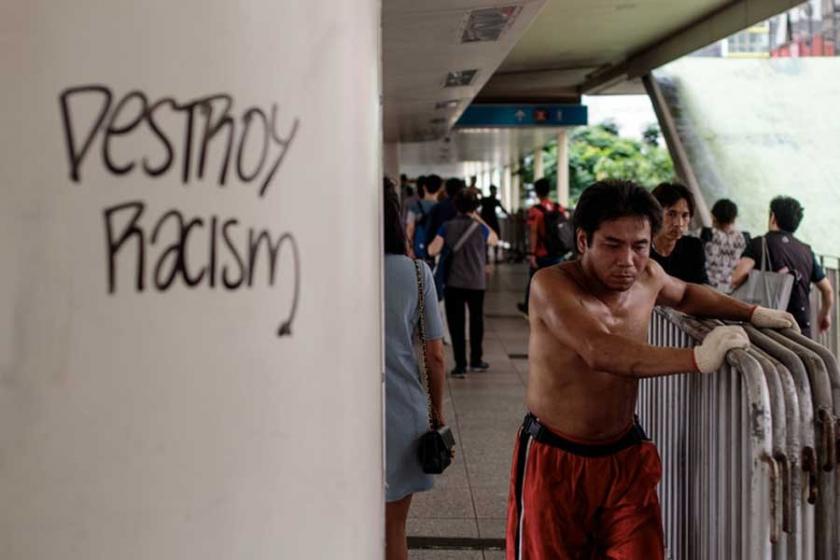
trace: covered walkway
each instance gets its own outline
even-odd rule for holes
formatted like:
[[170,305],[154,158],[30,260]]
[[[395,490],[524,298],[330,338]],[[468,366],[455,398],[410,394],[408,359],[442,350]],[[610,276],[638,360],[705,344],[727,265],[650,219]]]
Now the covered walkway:
[[[527,270],[525,265],[497,265],[489,283],[485,304],[485,360],[492,366],[488,372],[468,373],[466,379],[447,378],[446,419],[453,429],[458,443],[456,461],[437,481],[432,491],[415,495],[408,525],[411,558],[415,560],[463,559],[468,560],[498,560],[503,558],[504,523],[512,448],[515,434],[525,412],[524,400],[527,375],[528,323],[516,312],[515,303],[522,299]],[[452,369],[451,353],[447,347],[448,369]]]

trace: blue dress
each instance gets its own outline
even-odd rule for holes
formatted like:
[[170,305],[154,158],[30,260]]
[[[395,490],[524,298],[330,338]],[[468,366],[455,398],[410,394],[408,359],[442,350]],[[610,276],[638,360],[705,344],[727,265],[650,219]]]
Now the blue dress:
[[[432,476],[423,473],[417,455],[418,438],[429,429],[426,390],[421,381],[418,361],[413,342],[415,332],[419,322],[416,272],[414,262],[406,256],[396,255],[385,255],[385,365],[386,417],[385,421],[386,441],[386,501],[397,501],[412,493],[432,488]],[[443,332],[432,273],[425,263],[421,263],[424,278],[425,318],[427,340],[442,339]]]

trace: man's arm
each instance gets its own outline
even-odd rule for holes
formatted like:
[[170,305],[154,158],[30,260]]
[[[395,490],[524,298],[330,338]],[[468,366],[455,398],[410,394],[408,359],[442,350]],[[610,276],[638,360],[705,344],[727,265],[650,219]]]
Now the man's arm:
[[531,309],[536,311],[536,320],[542,321],[553,335],[565,346],[575,350],[584,362],[593,370],[603,371],[622,376],[639,378],[660,376],[681,372],[698,372],[691,349],[655,347],[624,336],[613,334],[585,308],[581,298],[581,287],[563,272],[552,269],[538,271],[532,280]]
[[650,260],[649,267],[650,273],[662,283],[656,304],[667,306],[690,315],[747,322],[762,328],[789,328],[800,330],[794,318],[789,312],[747,304],[717,291],[707,286],[684,282],[667,274],[658,263]]
[[830,281],[825,277],[815,284],[821,293],[821,303],[818,318],[818,325],[821,333],[827,330],[831,327],[831,312],[834,301],[834,293]]
[[445,241],[443,237],[438,234],[427,248],[427,252],[429,256],[434,257],[438,255],[442,251]]
[[749,322],[755,306],[750,305],[725,295],[707,286],[684,282],[667,274],[658,263],[651,261],[649,266],[651,274],[661,282],[661,288],[656,304],[671,307],[681,312],[698,317],[708,317]]
[[733,289],[739,287],[744,283],[755,266],[755,261],[749,257],[742,257],[737,264],[732,273],[732,277],[731,282]]
[[535,213],[533,216],[529,216],[529,223],[530,233],[529,238],[530,250],[528,254],[529,265],[533,269],[537,268],[536,252],[538,243],[539,229],[539,214]]
[[409,210],[408,217],[406,221],[406,236],[407,248],[409,252],[409,256],[414,259],[414,254],[413,250],[414,246],[414,237],[416,229],[415,216],[413,212]]

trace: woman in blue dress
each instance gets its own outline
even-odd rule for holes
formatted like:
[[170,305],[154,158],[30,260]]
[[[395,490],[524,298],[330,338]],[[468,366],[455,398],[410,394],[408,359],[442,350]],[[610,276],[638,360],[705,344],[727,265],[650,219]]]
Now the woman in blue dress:
[[[432,489],[432,477],[423,472],[417,454],[418,439],[429,429],[428,394],[421,377],[422,362],[418,363],[414,343],[419,322],[417,269],[414,261],[407,256],[406,239],[400,218],[400,208],[398,198],[391,183],[386,180],[384,203],[385,336],[386,446],[386,560],[407,560],[406,522],[413,493]],[[426,351],[433,420],[437,428],[445,423],[442,411],[444,372],[443,334],[433,276],[426,262],[418,261],[420,266],[425,308]]]

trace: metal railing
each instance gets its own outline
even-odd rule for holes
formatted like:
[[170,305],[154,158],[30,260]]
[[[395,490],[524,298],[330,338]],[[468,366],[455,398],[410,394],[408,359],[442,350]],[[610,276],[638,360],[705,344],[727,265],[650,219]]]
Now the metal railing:
[[[812,331],[817,341],[822,345],[831,350],[836,357],[840,358],[840,306],[835,305],[832,311],[832,324],[830,329],[824,333],[819,333],[819,327],[816,323],[817,314],[819,309],[820,297],[818,290],[812,288],[811,297],[811,305]],[[836,299],[840,299],[838,292],[840,288],[840,258],[825,256],[821,256],[817,258],[821,263],[833,288]]]
[[[677,559],[840,559],[840,469],[836,468],[840,445],[840,371],[833,351],[792,331],[759,330],[745,325],[752,344],[750,349],[730,351],[725,365],[713,375],[689,374],[646,380],[640,386],[638,411],[641,421],[658,445],[664,470],[660,493],[669,558]],[[649,339],[653,345],[692,347],[720,322],[694,319],[671,310],[655,309]]]

